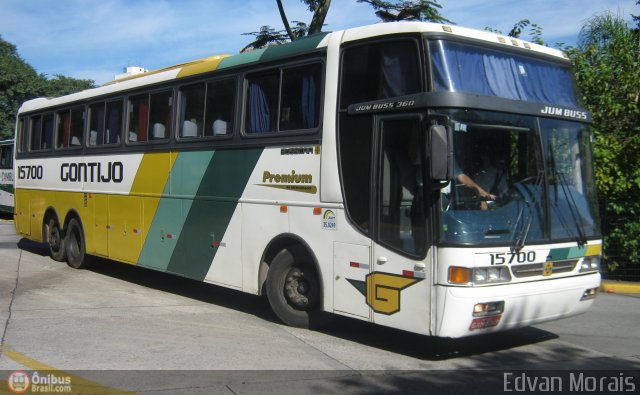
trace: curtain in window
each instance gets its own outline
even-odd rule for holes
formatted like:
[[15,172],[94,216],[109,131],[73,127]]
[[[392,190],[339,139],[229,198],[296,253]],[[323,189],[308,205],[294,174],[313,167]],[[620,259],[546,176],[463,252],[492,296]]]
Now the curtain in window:
[[488,49],[444,41],[436,41],[431,44],[432,67],[434,86],[437,91],[463,92],[519,100],[577,107],[578,105],[570,70],[566,67],[545,61]]
[[252,81],[249,88],[248,113],[248,126],[247,133],[267,133],[271,131],[270,124],[270,109],[266,97],[262,88],[259,83]]
[[317,92],[317,82],[314,74],[307,74],[303,77],[302,84],[302,108],[303,128],[313,128],[317,126],[318,116],[318,105],[317,101],[318,97]]

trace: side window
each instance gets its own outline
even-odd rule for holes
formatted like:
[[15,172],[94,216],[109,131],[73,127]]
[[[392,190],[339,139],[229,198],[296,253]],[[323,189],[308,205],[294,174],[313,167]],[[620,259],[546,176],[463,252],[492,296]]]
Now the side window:
[[245,121],[245,129],[247,134],[255,134],[304,129],[312,129],[319,125],[321,93],[322,83],[321,78],[322,68],[321,64],[308,65],[267,71],[247,76],[246,116]]
[[84,135],[84,108],[72,108],[71,111],[70,139],[69,144],[70,147],[81,147]]
[[27,142],[28,144],[27,132],[25,128],[25,117],[20,117],[18,121],[17,130],[17,136],[16,145],[18,152],[27,152]]
[[96,103],[89,106],[89,128],[88,145],[91,147],[106,145],[112,145],[119,144],[122,127],[122,100],[116,100],[114,101]]
[[246,109],[246,132],[250,134],[259,134],[273,132],[277,131],[277,120],[279,88],[279,69],[265,73],[254,75],[247,77],[247,83],[248,87]]
[[52,148],[53,132],[53,114],[49,114],[33,116],[30,119],[30,151],[48,150]]
[[390,41],[356,46],[345,49],[342,58],[342,78],[340,100],[340,108],[345,109],[351,104],[388,98],[417,93],[421,91],[420,61],[417,43],[413,40],[406,39],[398,41]]
[[145,94],[129,97],[129,127],[127,139],[128,142],[143,142],[168,139],[171,131],[172,117],[172,90],[157,92],[150,94]]
[[69,110],[57,111],[57,127],[56,144],[56,148],[68,148],[70,145],[70,134],[71,118]]
[[147,93],[142,95],[139,95],[130,97],[128,108],[129,113],[127,142],[144,142],[148,140],[148,136],[149,102]]
[[96,103],[89,106],[89,135],[88,146],[94,147],[95,146],[102,145],[104,142],[105,130],[105,103]]
[[315,64],[308,66],[285,69],[282,76],[282,100],[280,114],[280,130],[310,129],[318,126],[319,122],[321,71],[321,64]]
[[123,101],[121,98],[120,100],[110,101],[106,103],[105,135],[104,144],[119,144],[121,140],[123,116],[122,112],[123,108]]
[[233,127],[236,92],[236,79],[227,79],[225,80],[214,81],[207,84],[206,109],[205,119],[206,121],[205,136],[216,136],[229,134],[233,134]]
[[41,139],[41,149],[46,150],[53,148],[53,137],[55,124],[54,121],[54,117],[53,113],[43,115],[43,127]]
[[12,147],[11,145],[8,145],[0,147],[0,168],[3,169],[12,169],[13,165],[13,152]]
[[203,136],[205,91],[206,85],[202,83],[181,87],[180,90],[180,127],[179,134],[181,138],[199,137]]
[[31,116],[30,119],[30,151],[36,151],[40,150],[40,146],[42,137],[42,117],[39,115],[35,116]]
[[149,140],[161,140],[168,139],[170,135],[172,122],[172,90],[160,92],[150,94],[149,125]]

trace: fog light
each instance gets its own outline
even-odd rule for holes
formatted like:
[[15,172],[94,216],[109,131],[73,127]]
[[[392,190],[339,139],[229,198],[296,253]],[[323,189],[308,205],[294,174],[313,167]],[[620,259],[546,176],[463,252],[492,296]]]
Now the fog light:
[[479,303],[474,305],[473,312],[473,317],[491,316],[501,314],[504,310],[504,301],[497,301],[495,302]]
[[594,299],[596,296],[598,292],[598,288],[592,288],[584,291],[582,296],[580,300],[582,301],[585,300]]

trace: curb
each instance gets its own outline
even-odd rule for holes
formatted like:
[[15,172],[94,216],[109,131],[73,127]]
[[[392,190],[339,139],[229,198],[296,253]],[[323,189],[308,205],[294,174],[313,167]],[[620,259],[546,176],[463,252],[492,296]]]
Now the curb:
[[608,281],[601,281],[600,292],[613,293],[617,293],[636,294],[640,293],[640,283],[630,282]]

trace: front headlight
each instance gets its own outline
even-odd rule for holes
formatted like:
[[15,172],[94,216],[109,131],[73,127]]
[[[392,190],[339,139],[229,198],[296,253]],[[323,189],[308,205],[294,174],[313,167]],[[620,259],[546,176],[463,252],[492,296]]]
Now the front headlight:
[[600,256],[591,256],[589,257],[585,257],[580,265],[579,273],[580,272],[582,273],[587,272],[598,272],[600,269]]

